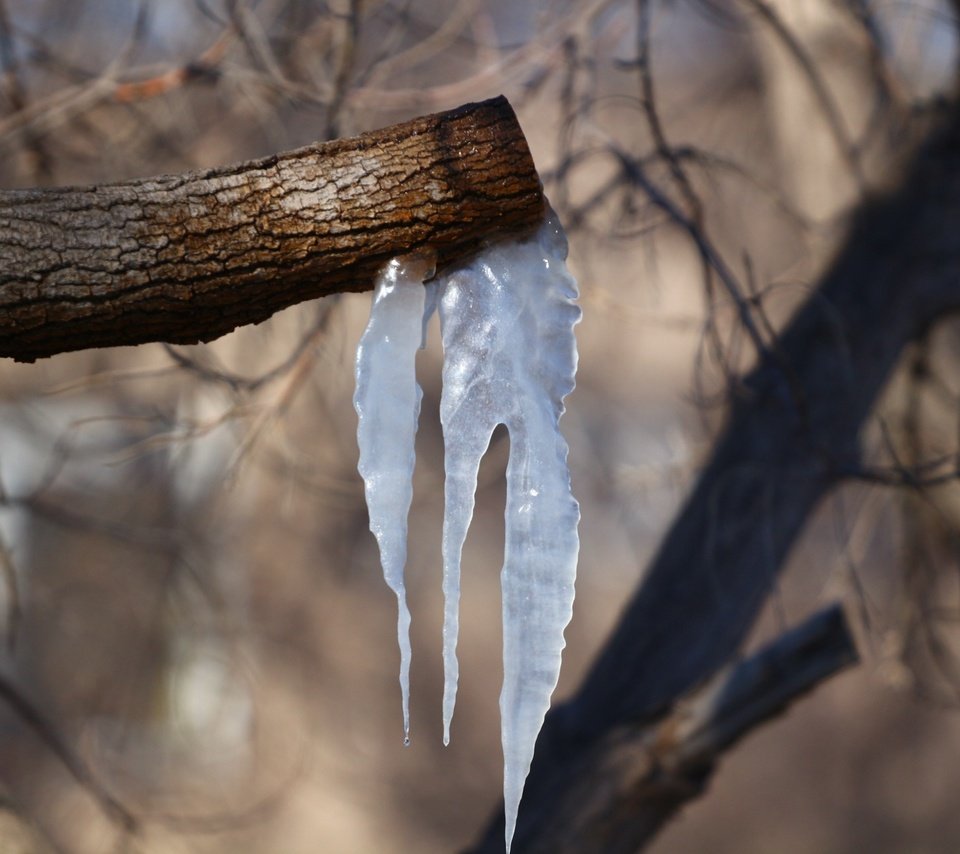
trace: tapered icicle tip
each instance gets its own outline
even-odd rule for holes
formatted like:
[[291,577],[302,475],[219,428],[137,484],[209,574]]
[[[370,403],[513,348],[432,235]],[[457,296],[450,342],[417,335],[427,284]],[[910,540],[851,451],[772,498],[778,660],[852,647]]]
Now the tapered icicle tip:
[[[410,662],[411,655],[409,635],[410,631],[411,616],[407,605],[405,587],[401,580],[396,587],[396,594],[398,602],[398,620],[397,624],[398,644],[401,655],[399,678],[401,693],[403,728],[403,746],[410,746],[409,678]],[[392,575],[384,570],[389,582]]]
[[[459,627],[458,615],[460,592],[459,576],[460,568],[460,548],[464,537],[453,534],[452,539],[456,541],[456,556],[452,559],[447,553],[447,545],[451,537],[450,529],[456,527],[457,513],[456,501],[450,501],[456,491],[451,485],[448,469],[446,492],[447,498],[444,525],[444,571],[443,590],[445,602],[443,640],[444,687],[442,708],[443,742],[445,746],[450,744],[452,723],[455,707],[459,677],[459,667],[456,650]],[[452,459],[454,452],[448,451],[448,460]],[[443,418],[443,406],[441,402],[441,418]]]
[[[464,289],[462,280],[466,271],[450,274],[440,305],[441,332],[444,349],[443,383],[440,410],[445,449],[445,505],[442,541],[444,613],[443,634],[443,654],[444,676],[443,710],[444,744],[449,742],[458,689],[459,667],[457,656],[462,550],[473,513],[480,459],[488,446],[495,424],[489,424],[485,413],[477,411],[476,401],[471,399],[464,384],[469,382],[474,355],[462,342],[463,324],[478,320],[471,312],[469,291]],[[466,305],[459,302],[464,295],[468,298]],[[487,391],[480,387],[480,395]]]
[[371,530],[376,536],[385,580],[396,596],[398,605],[397,636],[400,653],[400,682],[405,745],[409,745],[410,614],[405,597],[404,572],[407,554],[407,518],[412,498],[412,479],[415,459],[414,448],[422,393],[415,379],[415,359],[423,338],[425,302],[424,279],[433,273],[435,261],[431,254],[419,254],[391,260],[378,275],[370,320],[357,349],[355,405],[358,416],[359,471],[364,480]]
[[500,701],[504,771],[505,847],[510,850],[524,784],[531,765],[535,743],[558,680],[565,629],[571,618],[578,550],[579,508],[571,493],[566,444],[558,428],[564,399],[573,389],[577,355],[573,329],[580,318],[576,284],[565,265],[567,243],[557,216],[550,210],[536,234],[491,243],[468,264],[448,274],[439,307],[444,353],[441,417],[445,446],[444,592],[445,734],[452,716],[457,684],[456,648],[462,549],[473,513],[479,463],[498,424],[505,425],[510,435],[502,587],[504,681]]

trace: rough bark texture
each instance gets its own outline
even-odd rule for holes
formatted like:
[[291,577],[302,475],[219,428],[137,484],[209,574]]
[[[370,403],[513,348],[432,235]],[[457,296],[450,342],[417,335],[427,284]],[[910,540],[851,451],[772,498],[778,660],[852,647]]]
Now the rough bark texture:
[[347,139],[312,146],[258,161],[205,171],[98,186],[0,192],[0,355],[24,361],[76,349],[161,341],[192,343],[214,339],[241,325],[262,321],[281,308],[334,292],[368,290],[379,267],[393,256],[424,248],[435,251],[441,266],[470,253],[491,234],[534,227],[543,216],[543,192],[526,142],[510,104],[501,97]]
[[[724,666],[736,653],[753,624],[801,529],[818,502],[858,463],[858,434],[906,344],[929,324],[960,307],[960,108],[954,108],[942,127],[915,158],[896,192],[861,209],[846,243],[812,295],[747,381],[711,458],[606,645],[574,698],[547,716],[521,805],[513,852],[538,851],[540,838],[561,838],[565,830],[583,824],[583,784],[605,785],[608,736],[622,727],[653,724],[680,697]],[[638,850],[656,830],[640,809],[621,814],[618,850]],[[473,850],[484,854],[503,850],[502,811]],[[661,812],[661,824],[679,804]],[[582,852],[609,850],[587,845]]]

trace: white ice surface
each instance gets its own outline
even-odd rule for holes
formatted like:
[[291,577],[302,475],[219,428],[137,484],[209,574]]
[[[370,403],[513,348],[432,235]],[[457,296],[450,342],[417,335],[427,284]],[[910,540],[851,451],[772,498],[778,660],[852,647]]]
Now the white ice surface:
[[567,241],[552,211],[538,232],[523,240],[510,239],[489,246],[468,265],[449,274],[441,287],[440,312],[444,357],[441,417],[444,432],[446,477],[443,546],[445,607],[444,634],[444,741],[448,743],[458,681],[457,644],[461,551],[473,512],[479,464],[497,424],[505,424],[510,436],[505,523],[505,558],[501,578],[502,587],[504,680],[500,701],[504,765],[505,837],[509,851],[523,787],[533,756],[535,743],[558,680],[564,631],[571,617],[579,542],[578,536],[579,508],[571,493],[566,444],[558,428],[564,397],[573,389],[577,358],[573,328],[580,318],[576,284],[566,267]]
[[432,272],[432,263],[418,255],[389,261],[378,277],[370,319],[358,347],[354,403],[358,416],[359,471],[364,481],[371,530],[377,538],[385,580],[398,599],[398,639],[401,657],[400,678],[405,743],[409,743],[409,672],[411,653],[409,637],[410,616],[406,601],[404,570],[406,560],[407,520],[412,497],[412,478],[415,460],[414,445],[422,393],[415,379],[415,358],[423,339],[425,306],[434,302],[422,283]]
[[[504,681],[500,700],[504,762],[505,840],[509,852],[523,788],[533,756],[535,743],[558,680],[564,631],[571,617],[578,550],[579,508],[571,493],[566,444],[558,429],[565,396],[573,389],[578,356],[572,327],[580,320],[576,284],[565,265],[568,243],[552,211],[536,234],[489,244],[467,265],[447,273],[438,284],[444,358],[441,415],[445,446],[445,511],[442,548],[445,603],[443,643],[445,677],[443,709],[444,742],[448,744],[458,682],[457,645],[461,552],[473,513],[478,469],[496,425],[505,424],[510,435],[502,583]],[[414,458],[414,442],[422,392],[415,380],[415,357],[438,295],[436,285],[421,286],[431,271],[426,260],[412,257],[391,261],[378,278],[371,318],[358,349],[355,403],[359,418],[360,471],[365,483],[371,529],[378,540],[385,579],[398,598],[404,732],[409,733],[409,622],[403,577]]]

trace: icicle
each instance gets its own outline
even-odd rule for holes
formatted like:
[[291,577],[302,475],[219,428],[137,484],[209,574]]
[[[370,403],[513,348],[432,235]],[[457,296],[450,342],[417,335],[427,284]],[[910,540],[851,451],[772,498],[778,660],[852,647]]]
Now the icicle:
[[[508,427],[511,445],[507,471],[506,544],[502,575],[504,681],[500,700],[504,762],[505,840],[509,852],[523,787],[532,760],[535,743],[558,678],[564,631],[571,617],[578,548],[579,507],[571,495],[566,444],[558,429],[565,396],[573,389],[577,358],[573,329],[580,317],[576,284],[564,265],[568,246],[559,223],[552,211],[536,234],[489,245],[466,266],[449,273],[441,283],[440,308],[444,358],[441,410],[446,456],[445,516],[442,548],[444,567],[444,742],[448,744],[458,681],[457,644],[461,551],[472,516],[479,464],[497,424]],[[371,528],[378,540],[385,578],[397,596],[405,741],[409,732],[409,622],[403,579],[414,457],[414,444],[421,394],[415,380],[415,358],[437,299],[436,287],[422,285],[432,265],[418,256],[391,261],[379,277],[371,318],[358,350],[355,404],[359,417],[360,471],[365,481]]]
[[425,313],[433,310],[436,299],[421,283],[433,272],[432,261],[415,255],[389,261],[378,277],[370,319],[357,350],[355,405],[358,416],[359,471],[364,480],[371,530],[377,538],[385,580],[398,599],[398,640],[401,656],[400,677],[405,745],[409,743],[409,716],[410,618],[404,587],[408,514],[412,496],[412,477],[415,457],[414,444],[422,392],[415,380],[415,356],[422,344],[426,322]]
[[578,550],[579,508],[570,491],[566,444],[557,428],[565,396],[573,389],[577,358],[573,328],[580,318],[576,284],[564,265],[568,247],[560,224],[552,211],[537,233],[525,239],[503,241],[487,247],[469,265],[451,273],[442,287],[440,310],[444,357],[441,417],[444,432],[446,477],[443,543],[445,608],[444,635],[444,742],[448,743],[458,681],[457,644],[461,551],[473,512],[479,462],[498,423],[506,424],[511,439],[507,481],[505,561],[502,572],[504,681],[500,700],[504,762],[505,840],[509,852],[523,786],[532,760],[535,743],[559,675],[563,633],[571,617]]

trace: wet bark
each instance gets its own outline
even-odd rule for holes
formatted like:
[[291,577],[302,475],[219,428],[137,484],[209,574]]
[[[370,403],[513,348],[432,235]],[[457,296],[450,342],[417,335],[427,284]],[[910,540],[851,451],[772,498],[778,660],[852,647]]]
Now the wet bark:
[[234,166],[99,186],[0,191],[0,356],[25,361],[77,349],[161,341],[187,343],[212,340],[243,324],[255,323],[292,304],[336,292],[370,290],[377,270],[391,257],[420,249],[436,252],[441,266],[472,253],[490,235],[533,228],[543,216],[543,193],[526,141],[508,101],[501,97],[368,133]]

